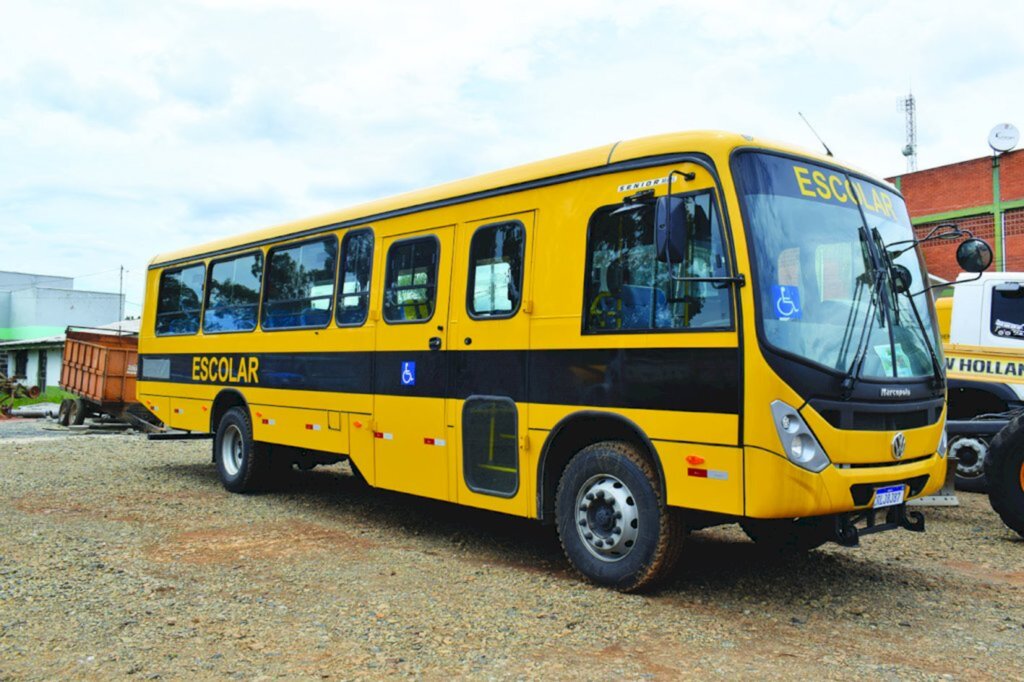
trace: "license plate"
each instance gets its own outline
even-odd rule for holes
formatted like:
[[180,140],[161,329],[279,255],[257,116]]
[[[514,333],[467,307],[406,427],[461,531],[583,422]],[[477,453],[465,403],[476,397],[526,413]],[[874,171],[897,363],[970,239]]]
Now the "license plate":
[[876,489],[873,507],[876,508],[888,507],[900,504],[904,501],[904,495],[905,485],[897,485],[895,486],[889,486]]

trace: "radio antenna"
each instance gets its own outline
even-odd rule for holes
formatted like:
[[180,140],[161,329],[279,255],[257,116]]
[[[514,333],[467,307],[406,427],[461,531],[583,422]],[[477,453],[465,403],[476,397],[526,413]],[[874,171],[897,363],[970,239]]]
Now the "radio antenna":
[[824,141],[818,134],[813,127],[802,113],[798,111],[798,114],[825,149],[827,156],[832,157],[834,156],[830,149]]

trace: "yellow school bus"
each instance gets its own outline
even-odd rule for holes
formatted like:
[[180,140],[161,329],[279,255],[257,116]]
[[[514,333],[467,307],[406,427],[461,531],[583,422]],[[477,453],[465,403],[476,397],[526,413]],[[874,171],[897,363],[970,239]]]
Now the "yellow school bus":
[[225,488],[236,493],[266,489],[287,469],[346,461],[372,486],[555,523],[569,562],[590,580],[624,590],[640,589],[669,573],[687,530],[738,521],[754,540],[775,548],[808,549],[830,540],[853,545],[863,533],[900,527],[923,531],[921,515],[906,510],[906,500],[935,492],[944,480],[944,378],[931,298],[917,295],[927,280],[903,201],[894,188],[825,158],[747,136],[718,132],[691,132],[626,141],[156,256],[150,264],[141,333],[138,399],[172,428],[214,434],[213,457]]

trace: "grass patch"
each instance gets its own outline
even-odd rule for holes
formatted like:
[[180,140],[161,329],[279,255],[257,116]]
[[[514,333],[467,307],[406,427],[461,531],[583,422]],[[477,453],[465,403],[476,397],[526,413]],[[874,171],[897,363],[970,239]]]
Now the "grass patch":
[[49,387],[36,398],[19,398],[14,401],[12,407],[15,408],[30,405],[50,402],[59,404],[63,399],[76,397],[75,395],[56,387]]

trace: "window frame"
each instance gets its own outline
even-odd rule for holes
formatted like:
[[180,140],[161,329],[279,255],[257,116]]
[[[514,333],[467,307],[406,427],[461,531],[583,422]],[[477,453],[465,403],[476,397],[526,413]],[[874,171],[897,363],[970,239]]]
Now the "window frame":
[[[392,241],[384,255],[385,261],[385,267],[384,280],[382,286],[381,317],[387,325],[420,324],[430,322],[436,313],[438,295],[438,276],[442,254],[442,243],[436,234],[429,234],[409,237]],[[430,316],[426,318],[413,320],[389,320],[386,313],[386,299],[390,284],[391,263],[389,258],[391,250],[400,245],[417,241],[433,241],[436,247],[436,253],[437,257],[434,262],[433,279],[433,286],[424,285],[433,289],[431,311]],[[413,284],[407,288],[418,288]]]
[[516,497],[521,489],[523,474],[523,458],[519,449],[520,423],[517,404],[511,397],[491,395],[474,394],[469,396],[464,400],[460,416],[460,439],[465,443],[466,415],[467,409],[473,402],[508,403],[511,407],[515,436],[513,443],[513,448],[516,460],[515,485],[514,489],[508,492],[490,489],[477,486],[471,482],[468,473],[470,469],[467,463],[469,452],[463,447],[461,462],[463,483],[473,493],[509,499]]
[[[209,269],[206,261],[200,261],[173,268],[167,268],[161,271],[157,289],[156,309],[154,315],[154,335],[160,337],[192,336],[202,334],[202,323],[205,311],[206,285],[206,277]],[[202,281],[202,289],[200,301],[198,324],[196,331],[190,332],[159,332],[158,323],[161,315],[180,314],[181,310],[171,313],[160,313],[160,293],[162,289],[165,277],[171,274],[178,273],[197,266],[203,268]]]
[[[368,226],[346,231],[342,237],[339,244],[337,272],[335,278],[335,305],[333,317],[338,328],[355,328],[364,326],[369,318],[372,297],[374,262],[374,257],[376,250],[376,235],[372,226]],[[343,294],[341,290],[343,269],[345,262],[345,245],[350,238],[367,232],[371,238],[370,269],[370,276],[366,293],[366,308],[362,319],[357,323],[342,323],[339,318],[341,310],[339,299],[344,296],[361,295],[363,294]]]
[[[200,323],[200,329],[204,335],[251,333],[260,329],[260,314],[262,309],[264,281],[268,259],[262,248],[240,253],[209,261],[206,274],[204,298]],[[206,331],[205,326],[205,315],[209,308],[210,282],[212,278],[214,267],[218,264],[246,257],[253,255],[257,255],[263,258],[260,279],[260,288],[256,305],[256,322],[252,329],[244,330],[220,330]]]
[[[337,286],[338,267],[332,268],[333,288],[331,295],[327,297],[329,302],[328,315],[324,324],[319,326],[311,325],[303,325],[283,327],[264,327],[262,314],[266,304],[266,298],[268,290],[267,284],[270,271],[270,265],[274,251],[299,247],[318,242],[328,242],[333,240],[335,247],[335,259],[338,255],[338,242],[337,235],[333,233],[326,235],[297,241],[280,243],[271,246],[266,250],[263,277],[261,283],[261,290],[258,327],[261,331],[270,332],[301,330],[317,330],[329,327],[334,317],[334,303]],[[303,300],[312,300],[311,296],[303,299],[293,299],[294,301]]]
[[[505,220],[481,225],[474,230],[470,240],[467,259],[466,302],[466,313],[472,320],[483,321],[509,319],[515,317],[521,309],[523,296],[523,285],[526,275],[526,251],[528,234],[524,223],[519,220]],[[521,269],[518,285],[520,294],[513,309],[509,312],[498,314],[475,314],[472,307],[476,272],[473,259],[473,244],[476,238],[483,230],[514,225],[521,229],[523,237],[520,255]]]
[[[720,326],[706,327],[652,328],[607,330],[599,329],[589,329],[587,325],[589,306],[588,300],[590,272],[593,264],[592,231],[595,216],[601,211],[623,206],[624,202],[602,205],[593,210],[588,220],[585,244],[582,302],[580,321],[581,334],[585,336],[592,335],[676,334],[681,333],[716,333],[736,331],[737,317],[735,287],[731,282],[723,290],[727,291],[729,317],[727,323]],[[683,197],[707,193],[711,194],[711,204],[718,213],[718,225],[720,241],[723,249],[722,256],[728,273],[727,277],[734,277],[736,270],[732,245],[716,184],[686,192],[673,192],[672,197]],[[657,237],[655,232],[655,249]]]

